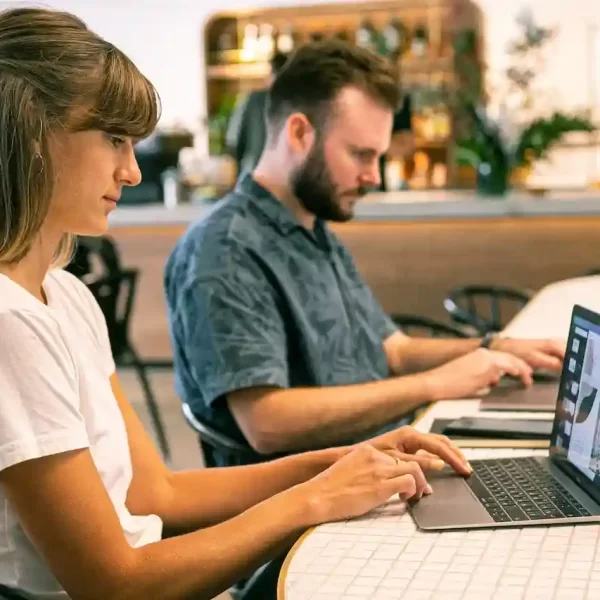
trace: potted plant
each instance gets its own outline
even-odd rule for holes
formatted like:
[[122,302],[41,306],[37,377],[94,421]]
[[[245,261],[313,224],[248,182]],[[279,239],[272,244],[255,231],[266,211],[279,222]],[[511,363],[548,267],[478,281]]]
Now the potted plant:
[[[460,164],[471,164],[477,171],[478,190],[483,194],[501,196],[509,189],[511,183],[527,174],[535,161],[546,158],[554,146],[565,138],[567,134],[575,132],[594,132],[596,127],[585,114],[568,114],[557,110],[541,117],[535,106],[535,98],[540,92],[534,86],[536,77],[542,69],[545,48],[555,34],[554,30],[536,25],[529,11],[520,17],[518,22],[522,30],[521,36],[509,45],[509,53],[515,60],[505,73],[507,81],[504,109],[499,118],[493,120],[476,95],[467,90],[460,90],[457,99],[457,108],[465,135],[458,138],[455,148],[455,155]],[[506,107],[509,103],[512,107],[509,120]]]

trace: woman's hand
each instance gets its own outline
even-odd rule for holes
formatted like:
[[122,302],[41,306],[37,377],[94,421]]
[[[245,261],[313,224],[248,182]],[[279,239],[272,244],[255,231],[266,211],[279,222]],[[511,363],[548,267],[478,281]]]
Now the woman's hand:
[[366,443],[357,446],[332,466],[307,482],[297,487],[307,494],[308,506],[315,524],[330,521],[342,520],[359,516],[383,504],[397,493],[403,500],[431,493],[431,489],[426,479],[418,460],[403,460],[389,452],[379,450],[373,445]]
[[469,475],[472,470],[466,458],[458,447],[446,436],[428,433],[422,433],[408,425],[381,435],[370,440],[369,443],[381,451],[388,453],[402,460],[416,462],[425,470],[441,470],[446,463],[461,475]]

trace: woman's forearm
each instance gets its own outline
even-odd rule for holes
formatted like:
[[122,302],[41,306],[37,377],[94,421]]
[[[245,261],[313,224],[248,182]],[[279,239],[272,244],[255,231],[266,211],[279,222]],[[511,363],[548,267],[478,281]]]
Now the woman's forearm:
[[331,449],[303,453],[255,465],[238,467],[218,468],[173,472],[170,476],[168,499],[161,514],[167,535],[184,533],[219,523],[236,516],[260,502],[309,479],[326,469],[348,452],[348,448],[335,448]]
[[230,587],[234,583],[254,572],[257,568],[288,549],[304,530],[315,523],[310,500],[300,486],[286,491],[253,507],[242,514],[228,521],[203,530],[155,543],[135,550],[132,554],[134,562],[128,566],[126,580],[130,583],[124,587],[116,600],[145,600],[149,598],[159,598],[163,600],[209,600]]

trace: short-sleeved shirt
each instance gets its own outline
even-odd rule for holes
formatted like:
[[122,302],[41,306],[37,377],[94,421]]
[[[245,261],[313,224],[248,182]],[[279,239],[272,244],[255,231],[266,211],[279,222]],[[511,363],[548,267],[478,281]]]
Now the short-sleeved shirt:
[[[110,384],[110,377],[115,370],[104,316],[88,288],[73,275],[56,269],[47,275],[43,284],[48,303],[44,304],[9,278],[0,273],[0,471],[22,462],[60,453],[87,448],[110,497],[127,541],[134,547],[159,541],[162,535],[162,520],[156,515],[132,515],[126,507],[126,498],[132,478],[132,466],[125,424]],[[67,595],[28,536],[4,493],[0,488],[0,584],[33,600],[68,600]]]
[[174,350],[176,387],[180,398],[191,406],[193,412],[218,430],[242,442],[244,438],[228,408],[225,398],[228,393],[244,388],[270,386],[286,389],[358,384],[385,379],[391,374],[382,342],[397,330],[361,277],[348,250],[323,221],[317,220],[312,231],[302,226],[284,205],[248,175],[239,181],[234,191],[219,202],[209,215],[192,225],[177,243],[166,265],[165,283],[171,338]]

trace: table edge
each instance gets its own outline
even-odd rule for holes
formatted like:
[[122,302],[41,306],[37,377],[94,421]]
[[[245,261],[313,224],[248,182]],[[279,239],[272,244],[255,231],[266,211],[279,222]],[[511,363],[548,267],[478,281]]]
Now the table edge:
[[[277,586],[277,600],[286,600],[286,596],[285,583],[289,568],[290,565],[296,553],[304,541],[317,527],[311,527],[300,536],[289,550],[283,563],[278,577]],[[423,418],[426,414],[434,408],[437,403],[435,402],[425,407],[412,422],[411,426],[416,426]]]

